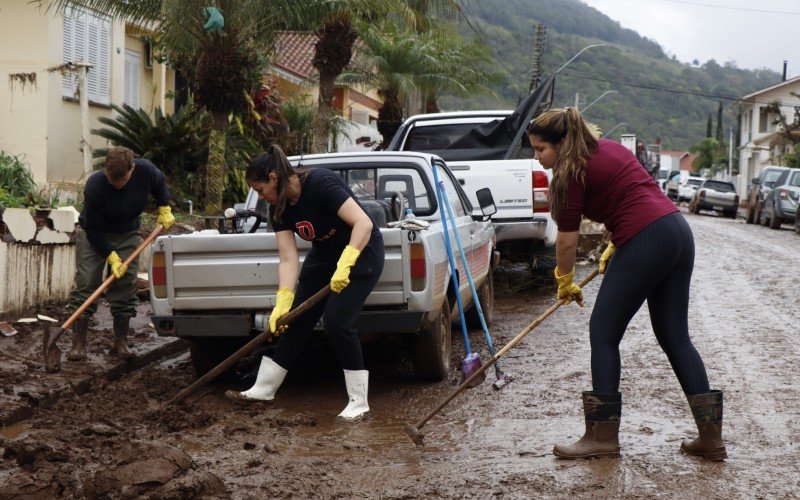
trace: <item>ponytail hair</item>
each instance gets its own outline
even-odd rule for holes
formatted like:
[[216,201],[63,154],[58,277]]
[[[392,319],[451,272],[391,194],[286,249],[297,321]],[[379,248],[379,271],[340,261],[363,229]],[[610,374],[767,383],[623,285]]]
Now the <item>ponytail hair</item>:
[[585,184],[585,165],[589,158],[596,152],[598,145],[598,140],[589,127],[578,110],[572,107],[546,111],[541,114],[529,124],[527,131],[528,135],[534,135],[546,142],[552,144],[558,153],[556,163],[553,169],[553,176],[550,185],[550,196],[551,214],[555,219],[561,211],[566,210],[568,203],[568,188],[570,181],[574,178]]
[[283,151],[276,145],[271,145],[268,151],[260,153],[252,158],[247,168],[245,175],[245,179],[248,183],[257,182],[269,182],[269,174],[273,172],[276,174],[276,191],[278,196],[278,200],[275,206],[275,211],[272,215],[277,222],[281,222],[282,215],[285,210],[288,203],[288,192],[291,178],[295,176],[299,177],[301,182],[305,180],[306,170],[294,170]]

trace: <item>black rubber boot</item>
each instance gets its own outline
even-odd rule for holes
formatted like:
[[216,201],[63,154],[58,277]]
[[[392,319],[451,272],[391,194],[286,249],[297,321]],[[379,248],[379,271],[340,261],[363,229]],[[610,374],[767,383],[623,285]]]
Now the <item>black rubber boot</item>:
[[128,350],[127,341],[127,337],[129,330],[129,322],[132,316],[126,315],[119,315],[113,317],[114,323],[114,341],[111,353],[116,355],[124,359],[130,359],[135,356]]
[[681,450],[685,453],[716,461],[724,460],[728,456],[721,436],[723,413],[723,391],[713,390],[711,392],[702,394],[687,396],[688,401],[700,435],[693,440],[684,440],[681,445]]
[[553,450],[554,455],[559,458],[567,459],[605,457],[616,457],[620,455],[618,436],[621,412],[621,393],[608,393],[582,392],[583,399],[585,422],[585,435],[576,442],[564,445],[556,445]]
[[66,358],[70,361],[82,361],[86,359],[86,344],[89,319],[86,315],[82,315],[77,318],[73,324],[73,329],[72,346]]

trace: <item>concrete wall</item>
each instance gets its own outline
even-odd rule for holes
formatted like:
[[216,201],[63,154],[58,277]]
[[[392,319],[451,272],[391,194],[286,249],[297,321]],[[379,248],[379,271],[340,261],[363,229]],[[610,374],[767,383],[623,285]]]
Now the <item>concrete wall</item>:
[[14,312],[38,306],[49,301],[61,301],[67,299],[72,288],[75,274],[75,244],[65,244],[35,245],[23,243],[12,243],[0,242],[0,313]]

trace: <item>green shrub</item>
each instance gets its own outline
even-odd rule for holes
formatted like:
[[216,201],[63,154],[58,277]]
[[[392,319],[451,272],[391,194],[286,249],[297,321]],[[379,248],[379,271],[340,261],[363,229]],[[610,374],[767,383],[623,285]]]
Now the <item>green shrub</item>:
[[24,159],[24,155],[10,155],[0,150],[0,187],[7,196],[19,198],[23,198],[28,195],[36,192],[37,187],[27,163]]

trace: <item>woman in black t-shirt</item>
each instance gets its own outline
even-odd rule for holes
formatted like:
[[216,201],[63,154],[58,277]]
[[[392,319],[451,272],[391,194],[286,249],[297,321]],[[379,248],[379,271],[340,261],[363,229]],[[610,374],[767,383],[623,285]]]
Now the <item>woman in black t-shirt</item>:
[[[376,285],[384,265],[384,246],[380,230],[358,203],[349,187],[339,175],[328,169],[294,170],[279,147],[273,146],[269,152],[261,153],[252,159],[246,173],[247,182],[269,205],[270,218],[275,234],[280,257],[278,298],[269,318],[270,331],[280,336],[272,358],[264,356],[254,386],[245,392],[228,391],[227,396],[238,402],[271,401],[290,368],[300,355],[311,333],[321,316],[325,314],[324,330],[331,340],[344,373],[350,403],[338,416],[349,421],[359,420],[368,414],[368,372],[364,367],[360,342],[354,325],[366,299]],[[332,294],[298,318],[289,328],[276,329],[277,320],[289,311],[294,303],[299,305],[330,282]],[[300,269],[295,234],[313,244]]]

